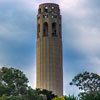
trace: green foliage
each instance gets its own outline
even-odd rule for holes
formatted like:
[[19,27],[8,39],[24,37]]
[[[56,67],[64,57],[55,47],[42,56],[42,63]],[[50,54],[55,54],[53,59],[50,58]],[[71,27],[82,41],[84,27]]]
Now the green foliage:
[[83,72],[85,73],[79,74],[76,76],[74,78],[70,84],[71,85],[77,85],[75,86],[79,87],[79,89],[86,91],[84,92],[92,91],[96,91],[100,90],[100,76],[95,73]]
[[47,100],[47,96],[42,94],[39,94],[39,96],[37,100]]
[[81,90],[83,90],[83,92],[80,92],[79,95],[80,100],[100,100],[100,76],[95,73],[83,72],[85,73],[79,74],[78,75],[74,77],[74,80],[73,78],[71,83],[70,81],[70,85],[75,85]]
[[23,98],[18,96],[10,96],[2,95],[4,96],[0,97],[0,100],[23,100]]
[[93,92],[82,92],[79,94],[80,100],[100,100],[100,91],[96,92],[97,91]]
[[25,75],[26,74],[22,74],[24,73],[20,71],[20,70],[12,68],[8,68],[4,67],[1,69],[0,70],[0,96],[4,95],[3,94],[7,95],[11,95],[16,96],[17,95],[21,95],[25,94],[25,90],[27,90],[28,84],[27,86],[28,80]]
[[67,100],[78,100],[78,98],[73,95],[72,96],[70,95],[68,96],[64,96],[64,99]]
[[59,97],[56,97],[51,100],[78,100],[74,95],[70,96],[71,95],[67,96],[61,97],[63,96]]
[[62,97],[56,97],[51,100],[65,100],[64,97],[60,96]]
[[28,79],[26,77],[24,73],[17,69],[12,68],[8,68],[4,67],[0,69],[0,100],[46,100],[46,96],[44,95],[37,94],[39,93],[35,90],[34,90],[30,87],[29,87],[27,83],[28,83]]
[[[73,95],[71,96],[58,97],[52,93],[52,91],[37,89],[35,90],[28,86],[28,80],[24,73],[17,69],[12,68],[8,68],[4,67],[0,69],[0,100],[78,100],[78,98]],[[79,89],[83,90],[83,92],[80,92],[79,95],[79,100],[100,100],[100,76],[94,73],[85,72],[81,74],[76,75],[70,84],[71,85],[75,85],[80,88]]]
[[36,90],[38,94],[42,94],[46,96],[47,98],[47,100],[50,100],[54,98],[55,97],[57,97],[57,95],[53,94],[52,91],[44,90],[46,89],[40,90],[42,89],[36,89]]

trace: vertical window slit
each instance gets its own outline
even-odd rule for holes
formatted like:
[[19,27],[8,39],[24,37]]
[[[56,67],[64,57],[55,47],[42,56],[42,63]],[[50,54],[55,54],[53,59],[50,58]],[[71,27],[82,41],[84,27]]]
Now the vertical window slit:
[[57,36],[56,31],[56,23],[53,23],[52,26],[52,36]]
[[39,38],[40,34],[40,24],[38,24],[37,33],[37,38]]
[[46,21],[43,26],[43,36],[48,36],[48,23]]

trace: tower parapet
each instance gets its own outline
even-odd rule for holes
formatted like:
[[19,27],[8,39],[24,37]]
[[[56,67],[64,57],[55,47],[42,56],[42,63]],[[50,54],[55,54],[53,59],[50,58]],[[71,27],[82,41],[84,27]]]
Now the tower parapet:
[[61,17],[60,12],[59,5],[51,3],[47,3],[39,5],[38,13],[37,18],[37,30],[38,30],[37,34],[37,38],[45,37],[49,36],[47,37],[56,37],[61,38]]

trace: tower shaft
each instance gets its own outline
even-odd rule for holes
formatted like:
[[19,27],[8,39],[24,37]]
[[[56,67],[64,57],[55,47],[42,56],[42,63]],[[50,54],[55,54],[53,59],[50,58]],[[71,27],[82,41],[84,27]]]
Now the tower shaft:
[[59,7],[57,4],[48,3],[46,4],[41,4],[39,7],[39,9],[37,17],[37,42],[36,59],[36,88],[46,89],[52,91],[57,95],[60,96],[64,95],[63,94],[63,75],[62,58],[62,42],[61,25],[61,17]]

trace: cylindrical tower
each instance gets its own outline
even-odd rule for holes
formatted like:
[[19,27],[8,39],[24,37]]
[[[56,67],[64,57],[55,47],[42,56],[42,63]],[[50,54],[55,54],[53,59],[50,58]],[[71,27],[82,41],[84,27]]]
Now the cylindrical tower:
[[54,92],[53,93],[57,94],[55,95],[62,96],[63,94],[63,73],[62,56],[62,41],[61,24],[61,17],[60,12],[59,5],[52,3],[46,3],[39,5],[39,6],[37,18],[37,42],[36,59],[36,88],[46,89]]

